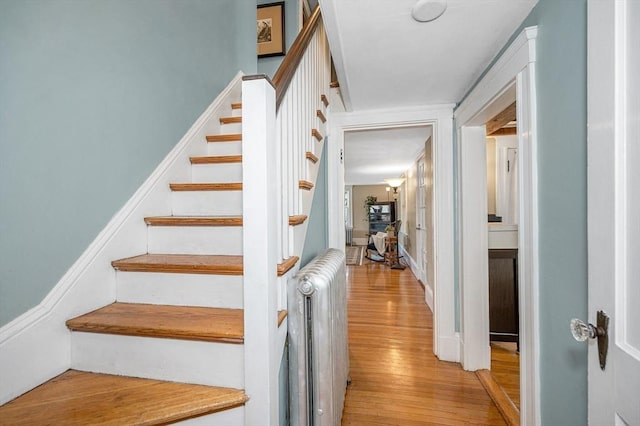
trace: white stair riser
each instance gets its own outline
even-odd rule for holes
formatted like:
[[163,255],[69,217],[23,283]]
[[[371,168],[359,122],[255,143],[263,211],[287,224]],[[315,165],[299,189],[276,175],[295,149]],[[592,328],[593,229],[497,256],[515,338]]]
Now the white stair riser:
[[242,191],[174,191],[172,194],[172,212],[174,216],[205,216],[228,215],[242,215]]
[[211,414],[193,418],[180,422],[174,423],[183,426],[245,426],[245,417],[244,412],[245,408],[243,407],[244,406],[218,412]]
[[72,347],[71,368],[92,372],[139,377],[178,382],[237,388],[242,389],[244,385],[244,366],[243,345],[212,342],[116,335],[95,333],[73,332],[71,338]]
[[301,253],[303,252],[307,227],[308,223],[306,222],[302,224],[292,227],[293,239],[294,244],[293,251],[294,254]]
[[221,124],[220,129],[220,133],[223,134],[228,134],[241,133],[242,131],[242,123],[229,123],[227,124]]
[[243,277],[234,275],[182,274],[168,273],[136,272],[117,271],[117,292],[116,299],[119,302],[167,305],[214,307],[243,309]]
[[148,226],[148,253],[183,254],[237,255],[242,255],[242,227],[217,226]]
[[242,141],[234,141],[232,142],[211,142],[207,143],[207,155],[242,155]]
[[209,182],[223,183],[242,182],[242,163],[221,163],[219,164],[192,164],[192,182],[197,183],[211,183]]
[[232,111],[231,116],[236,117],[242,116],[242,109],[232,109]]

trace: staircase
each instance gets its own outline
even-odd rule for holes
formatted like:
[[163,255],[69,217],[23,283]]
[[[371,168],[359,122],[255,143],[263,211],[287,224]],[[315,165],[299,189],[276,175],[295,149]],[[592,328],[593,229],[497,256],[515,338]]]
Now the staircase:
[[290,276],[296,272],[306,237],[307,222],[324,141],[328,101],[323,93],[330,80],[330,55],[318,6],[290,50],[293,59],[285,61],[272,82],[262,76],[236,76],[88,248],[41,304],[0,331],[0,404],[0,425],[63,424],[153,425],[183,422],[190,425],[275,425],[281,420],[279,374],[287,331],[286,286]]
[[[248,398],[244,391],[244,356],[242,194],[242,157],[241,104],[233,103],[232,116],[219,118],[221,133],[206,137],[208,156],[190,157],[192,181],[170,183],[172,216],[146,217],[148,253],[113,261],[112,265],[117,271],[116,302],[67,321],[66,325],[72,332],[71,369],[50,381],[0,408],[0,424],[161,424],[195,418],[207,425],[244,425],[244,405]],[[278,326],[284,321],[287,312],[279,311]]]

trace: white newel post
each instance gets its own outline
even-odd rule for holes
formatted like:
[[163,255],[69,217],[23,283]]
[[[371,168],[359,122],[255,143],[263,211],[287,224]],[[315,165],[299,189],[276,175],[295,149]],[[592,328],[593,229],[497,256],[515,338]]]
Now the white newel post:
[[279,425],[279,391],[278,374],[281,352],[277,345],[277,228],[278,224],[277,211],[277,169],[275,88],[266,76],[244,76],[242,88],[243,140],[243,227],[244,267],[244,339],[245,389],[249,399],[245,407],[245,425]]

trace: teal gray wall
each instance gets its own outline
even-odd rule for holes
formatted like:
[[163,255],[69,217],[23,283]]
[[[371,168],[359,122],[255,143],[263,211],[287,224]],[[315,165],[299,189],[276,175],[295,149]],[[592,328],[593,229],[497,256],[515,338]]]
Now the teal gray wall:
[[567,331],[570,318],[587,318],[587,99],[586,60],[587,30],[586,0],[541,0],[524,25],[539,25],[537,42],[538,160],[539,208],[540,322],[541,402],[542,424],[587,425],[587,345],[576,343]]
[[[299,0],[284,0],[285,4],[285,40],[286,51],[287,53],[298,34],[299,30]],[[272,79],[285,56],[274,56],[276,57],[259,58],[257,67],[260,74],[265,74]],[[257,5],[273,3],[277,1],[271,0],[258,0]]]
[[587,124],[586,119],[587,85],[586,77],[587,31],[587,0],[541,0],[513,36],[512,40],[527,26],[538,25],[536,70],[537,74],[539,238],[540,373],[541,425],[587,425],[587,346],[576,343],[571,337],[568,328],[570,318],[587,318]]
[[[300,266],[303,267],[315,257],[325,251],[328,247],[328,207],[327,172],[326,149],[324,149],[319,163],[319,168],[311,210],[308,220],[307,236],[301,257]],[[328,142],[328,138],[325,138],[325,147]]]
[[255,0],[107,0],[0,0],[0,327],[39,303],[202,113],[240,69],[249,75],[256,72]]

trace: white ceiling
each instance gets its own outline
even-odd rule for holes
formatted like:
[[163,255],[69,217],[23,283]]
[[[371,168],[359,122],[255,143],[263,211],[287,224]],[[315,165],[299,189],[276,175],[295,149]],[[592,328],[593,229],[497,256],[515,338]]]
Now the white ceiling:
[[439,19],[428,23],[418,23],[411,18],[411,9],[417,0],[320,0],[324,19],[345,105],[348,111],[453,103],[458,103],[529,13],[538,0],[448,0],[448,8]]
[[424,151],[424,143],[432,134],[432,126],[415,126],[409,127],[345,132],[344,141],[345,176],[345,185],[354,185],[384,184],[384,178],[398,177],[409,169],[419,154]]
[[[417,0],[319,0],[340,85],[340,89],[347,111],[373,110],[458,103],[505,44],[534,6],[538,0],[448,0],[447,10],[439,19],[428,23],[418,23],[411,18],[411,10]],[[383,178],[396,177],[409,169],[431,132],[431,127],[408,128],[360,131],[345,133],[345,184],[350,185],[384,183]]]

